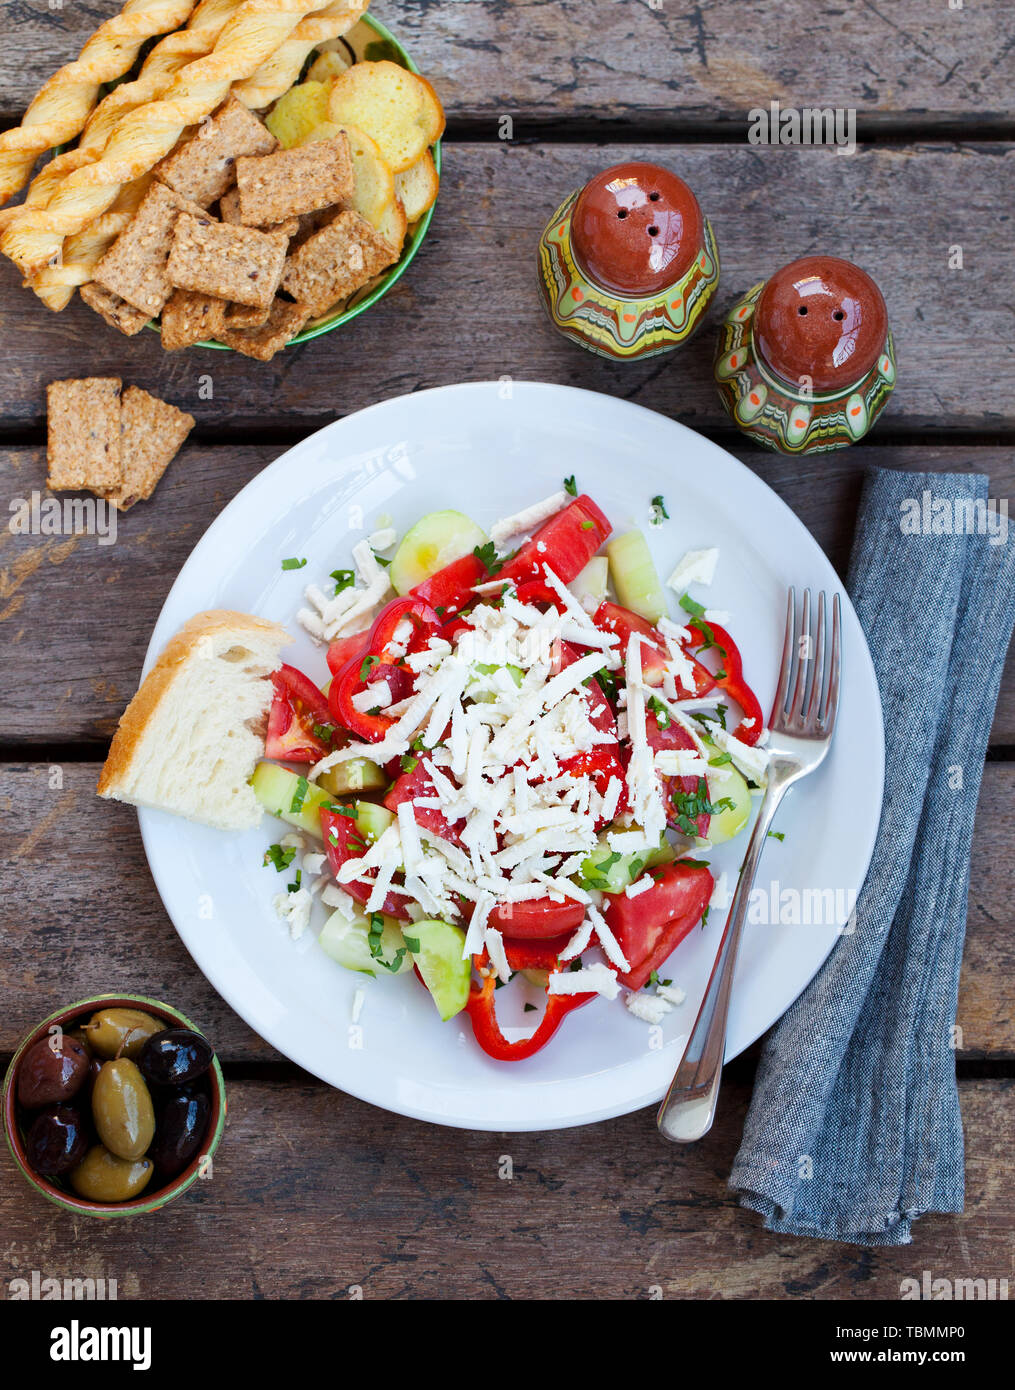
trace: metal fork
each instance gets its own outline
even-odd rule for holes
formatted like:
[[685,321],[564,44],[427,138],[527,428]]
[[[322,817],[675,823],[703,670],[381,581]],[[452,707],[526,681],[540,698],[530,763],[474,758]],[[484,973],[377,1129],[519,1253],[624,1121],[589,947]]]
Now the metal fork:
[[767,786],[740,872],[739,879],[705,995],[681,1061],[656,1118],[659,1129],[666,1138],[681,1143],[695,1142],[707,1133],[714,1120],[724,1057],[729,1005],[740,940],[755,877],[773,819],[788,788],[820,766],[828,751],[834,730],[840,686],[841,652],[840,600],[837,593],[832,602],[831,642],[826,641],[826,594],[818,594],[816,634],[811,636],[811,590],[805,590],[799,623],[795,590],[789,589],[786,626],[780,675],[769,724],[772,738]]

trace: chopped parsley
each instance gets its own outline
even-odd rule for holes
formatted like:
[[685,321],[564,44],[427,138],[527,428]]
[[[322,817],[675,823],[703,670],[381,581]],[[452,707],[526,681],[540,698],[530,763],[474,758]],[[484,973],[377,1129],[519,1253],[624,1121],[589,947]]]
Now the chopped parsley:
[[263,865],[273,864],[277,872],[282,872],[289,867],[296,853],[295,848],[284,848],[279,844],[272,844],[265,853],[263,860]]
[[709,767],[720,767],[732,762],[731,755],[727,752],[723,752],[708,760]]
[[357,818],[357,812],[353,807],[349,807],[337,805],[334,805],[328,808],[335,813],[354,820]]
[[523,1011],[527,1012],[532,1011],[536,1011],[536,1005],[526,1002],[523,1007]]
[[653,695],[649,697],[648,706],[655,716],[657,724],[660,730],[667,730],[673,722],[669,711],[665,704],[656,696]]
[[473,554],[486,568],[492,577],[502,568],[503,562],[499,560],[495,546],[492,541],[487,541],[484,545],[474,547]]
[[785,841],[785,833],[776,831],[768,831],[768,838],[775,838],[781,842]]
[[282,560],[281,567],[283,571],[297,570],[303,568],[307,563],[306,558],[302,558],[291,557]]
[[312,726],[312,732],[314,736],[324,743],[330,743],[335,733],[335,726],[328,724],[322,725],[315,722]]
[[734,804],[730,798],[721,798],[715,804],[709,803],[707,783],[704,777],[699,777],[695,792],[674,792],[671,797],[671,801],[677,826],[683,833],[695,838],[698,833],[696,822],[698,818],[704,815],[712,816],[728,809],[733,809]]
[[662,980],[659,978],[657,970],[652,970],[649,977],[649,983],[655,986],[659,986],[668,987],[672,985],[672,979],[666,979]]
[[379,663],[379,656],[371,653],[366,656],[362,661],[359,673],[359,677],[360,681],[365,683],[372,668]]
[[586,531],[591,530],[595,528],[595,523],[589,519],[585,521],[581,522],[581,530]]
[[[681,608],[695,619],[694,624],[702,634],[704,641],[699,650],[703,651],[713,648],[725,659],[729,656],[727,652],[717,641],[711,626],[704,618],[705,608],[694,600],[688,594],[684,594],[679,600]],[[722,678],[726,672],[720,672],[717,677]]]
[[294,893],[298,891],[301,885],[301,881],[302,875],[301,870],[297,870],[295,880],[287,885],[287,893]]
[[594,675],[605,697],[612,703],[616,702],[618,695],[617,677],[613,671],[604,666]]
[[651,524],[656,526],[661,525],[663,521],[670,519],[663,495],[656,495],[652,500]]
[[300,776],[297,780],[293,794],[289,810],[291,814],[298,814],[303,808],[305,800],[309,790],[309,784],[307,778]]
[[570,475],[564,479],[564,488],[569,496],[576,497],[578,493],[575,475]]
[[383,568],[389,567],[392,563],[390,559],[385,558],[376,551],[372,551],[374,557],[378,564]]
[[600,860],[591,862],[587,871],[584,868],[579,876],[584,887],[606,891],[609,886],[609,880],[607,876],[610,869],[622,859],[620,852],[613,851]]
[[418,756],[412,756],[408,754],[401,755],[400,766],[403,773],[410,773],[415,770],[419,762]]
[[335,581],[335,588],[334,593],[336,596],[348,588],[353,586],[355,581],[355,575],[353,569],[338,569],[330,573],[330,577]]

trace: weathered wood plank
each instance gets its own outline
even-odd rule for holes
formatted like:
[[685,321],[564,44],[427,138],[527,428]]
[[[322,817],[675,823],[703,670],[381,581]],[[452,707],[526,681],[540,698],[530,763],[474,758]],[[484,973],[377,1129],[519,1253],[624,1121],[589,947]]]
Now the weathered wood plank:
[[[116,543],[105,547],[94,537],[12,536],[5,527],[0,536],[0,743],[107,740],[136,685],[148,639],[166,594],[191,549],[218,511],[258,470],[282,452],[282,446],[212,447],[189,445],[170,469],[153,500],[120,517]],[[1009,450],[887,447],[870,444],[811,458],[788,459],[735,441],[732,449],[793,507],[841,571],[848,561],[863,473],[869,465],[980,471],[991,475],[993,497],[1015,496],[1015,463]],[[0,449],[0,515],[7,517],[10,503],[42,487],[46,475],[43,449]],[[1004,686],[993,733],[994,743],[1015,745],[1015,669]]]
[[[44,1015],[72,999],[107,990],[146,993],[176,1005],[206,1028],[225,1058],[236,1061],[271,1060],[276,1056],[224,1003],[197,970],[169,922],[150,878],[133,809],[94,797],[98,768],[95,764],[39,765],[0,765],[0,860],[6,867],[3,916],[0,920],[0,977],[5,983],[5,1006],[0,1022],[0,1054],[13,1049],[20,1037]],[[966,964],[957,1020],[962,1029],[960,1057],[1015,1057],[1015,867],[1012,863],[1015,765],[991,763],[986,767],[974,843]]]
[[[927,428],[995,431],[1015,425],[1015,364],[1010,307],[999,287],[1009,283],[1008,211],[1015,147],[999,145],[868,150],[849,158],[818,150],[693,146],[528,146],[495,143],[449,147],[443,190],[429,238],[413,266],[382,303],[340,331],[282,353],[270,365],[200,348],[166,356],[153,332],[125,340],[79,301],[55,315],[22,289],[10,263],[0,268],[0,334],[18,350],[4,371],[6,435],[43,425],[46,381],[81,374],[118,374],[192,409],[202,427],[260,429],[317,424],[385,397],[451,381],[514,377],[561,382],[624,395],[702,428],[727,426],[710,373],[718,315],[741,291],[795,256],[821,250],[855,259],[875,272],[886,293],[900,361],[899,386],[877,428],[880,439]],[[633,366],[601,360],[560,338],[544,315],[535,281],[538,234],[562,197],[599,168],[628,155],[660,159],[688,177],[713,222],[723,261],[723,282],[705,329],[680,352]],[[961,245],[965,269],[949,270],[949,248]],[[989,349],[990,369],[985,371],[977,343]]]
[[439,1129],[393,1116],[319,1086],[280,1086],[247,1081],[229,1085],[229,1121],[211,1176],[139,1230],[135,1222],[74,1222],[25,1186],[8,1159],[0,1175],[3,1282],[19,1276],[116,1278],[118,1298],[235,1298],[363,1299],[531,1299],[758,1298],[897,1300],[903,1279],[920,1278],[925,1267],[950,1278],[1011,1279],[1015,1211],[1008,1171],[1012,1082],[970,1081],[961,1086],[967,1146],[967,1208],[962,1216],[922,1218],[912,1246],[876,1250],[771,1235],[733,1200],[725,1184],[739,1141],[748,1095],[743,1083],[726,1085],[714,1131],[691,1149],[666,1145],[655,1132],[651,1109],[597,1126],[542,1134],[472,1134]]
[[[720,0],[708,5],[674,5],[664,0],[614,0],[592,6],[587,1],[504,0],[377,0],[372,11],[404,41],[425,73],[434,80],[452,118],[491,123],[508,113],[518,122],[568,118],[637,128],[660,120],[744,122],[748,109],[776,98],[785,105],[854,107],[875,126],[903,115],[927,121],[1010,116],[1009,94],[1014,75],[1012,13],[1002,0],[955,8],[914,0],[896,0],[888,7],[856,1],[783,5],[776,16],[763,0]],[[74,56],[87,35],[117,8],[114,0],[50,7],[48,0],[13,0],[5,6],[5,42],[0,49],[0,89],[4,114],[19,113],[47,76]]]

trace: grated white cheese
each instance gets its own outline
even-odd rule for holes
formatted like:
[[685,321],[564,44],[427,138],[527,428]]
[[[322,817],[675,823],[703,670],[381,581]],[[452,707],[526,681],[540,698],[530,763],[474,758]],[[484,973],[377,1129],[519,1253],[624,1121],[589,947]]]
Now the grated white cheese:
[[624,1001],[627,1009],[635,1017],[651,1025],[658,1025],[662,1023],[665,1017],[671,1010],[670,1004],[664,999],[656,995],[632,992],[627,994]]
[[490,539],[498,549],[506,541],[516,536],[529,533],[565,507],[568,503],[568,494],[563,489],[548,497],[516,513],[499,520],[492,525],[489,532]]
[[577,971],[560,971],[551,973],[547,988],[548,994],[569,995],[584,993],[598,993],[609,999],[617,998],[620,988],[616,978],[616,973],[601,963],[597,962]]
[[691,583],[712,584],[719,556],[719,548],[689,551],[683,556],[667,580],[667,585],[683,596]]

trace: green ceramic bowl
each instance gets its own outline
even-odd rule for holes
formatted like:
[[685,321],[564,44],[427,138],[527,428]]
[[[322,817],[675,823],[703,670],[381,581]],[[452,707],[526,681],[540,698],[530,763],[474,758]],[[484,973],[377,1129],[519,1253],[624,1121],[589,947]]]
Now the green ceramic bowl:
[[156,1211],[186,1191],[209,1167],[209,1162],[220,1142],[225,1123],[227,1109],[223,1076],[217,1055],[208,1073],[211,1103],[207,1132],[199,1152],[187,1167],[170,1183],[145,1192],[133,1201],[121,1203],[99,1203],[80,1198],[58,1178],[53,1179],[36,1174],[28,1164],[16,1095],[16,1082],[21,1060],[28,1049],[46,1036],[52,1026],[59,1025],[68,1031],[84,1023],[98,1009],[114,1007],[138,1008],[166,1022],[167,1027],[181,1027],[200,1032],[184,1014],[161,1002],[142,996],[115,994],[81,1000],[54,1013],[40,1023],[22,1042],[15,1053],[5,1076],[2,1095],[3,1122],[8,1147],[25,1180],[49,1201],[71,1212],[105,1218],[122,1217]]
[[[380,281],[357,296],[342,310],[313,321],[287,344],[287,348],[308,341],[333,330],[352,320],[378,302],[402,276],[415,256],[429,228],[436,203],[409,229],[400,259],[388,270]],[[373,61],[386,59],[399,64],[416,74],[420,71],[409,54],[389,30],[379,21],[365,14],[341,41],[353,59]],[[431,148],[436,170],[440,176],[442,163],[440,139]],[[206,339],[195,346],[233,352],[228,345]],[[158,332],[158,325],[153,323],[148,326]]]

